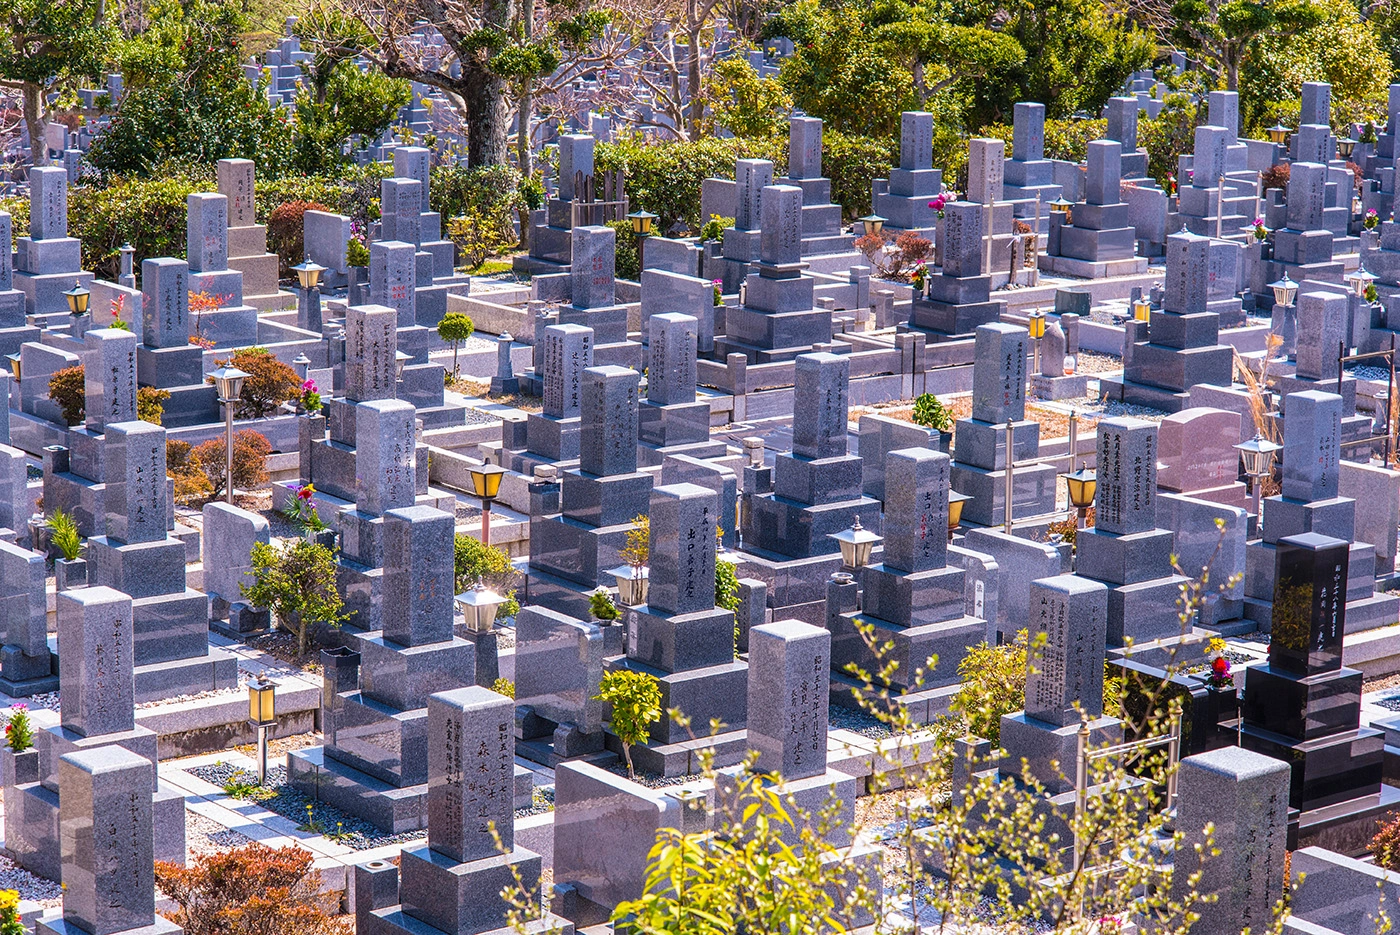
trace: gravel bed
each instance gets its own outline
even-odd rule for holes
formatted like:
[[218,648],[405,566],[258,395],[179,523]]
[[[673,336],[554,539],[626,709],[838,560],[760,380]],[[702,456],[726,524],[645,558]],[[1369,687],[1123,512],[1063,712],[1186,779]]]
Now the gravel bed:
[[867,738],[879,740],[894,736],[887,724],[886,724],[867,711],[850,709],[830,704],[828,717],[830,728],[848,730]]
[[58,883],[41,878],[20,867],[8,857],[0,856],[0,889],[9,889],[18,891],[21,900],[34,900],[47,908],[60,905],[62,898],[62,886]]
[[1400,694],[1396,694],[1379,699],[1373,703],[1388,710],[1400,712]]
[[1076,373],[1090,375],[1121,370],[1123,366],[1121,358],[1105,354],[1081,350],[1076,358]]
[[[368,823],[324,803],[316,802],[287,783],[285,766],[269,766],[266,786],[274,795],[257,803],[268,810],[304,826],[307,822],[309,806],[312,819],[320,832],[354,850],[363,850],[421,839],[426,835],[423,829],[391,835]],[[209,765],[189,768],[188,773],[219,787],[235,777],[251,784],[256,784],[256,775],[242,768],[221,762]]]
[[32,710],[39,709],[54,711],[60,711],[60,697],[58,692],[50,692],[30,696],[13,702],[10,707],[14,707],[21,704]]
[[[423,839],[426,835],[426,829],[391,834],[327,804],[314,801],[287,782],[285,766],[269,765],[266,788],[275,793],[272,797],[256,802],[266,809],[303,826],[307,823],[309,806],[316,830],[339,843],[357,851]],[[220,762],[186,769],[189,774],[222,788],[231,778],[256,785],[256,774],[240,767]],[[553,810],[553,788],[549,787],[546,806],[540,801],[544,797],[537,791],[531,807],[516,810],[516,818]]]
[[186,830],[187,852],[191,858],[203,853],[228,850],[251,843],[252,839],[237,831],[227,828],[215,820],[194,812],[186,811]]
[[554,811],[555,789],[553,785],[533,787],[532,804],[529,808],[523,808],[515,810],[515,819],[548,813]]
[[[701,777],[694,775],[671,777],[665,777],[639,770],[631,781],[643,786],[654,789],[683,785]],[[627,778],[628,774],[625,761],[619,760],[607,768],[616,775]]]
[[483,410],[468,406],[464,409],[465,415],[465,423],[469,425],[486,424],[501,421],[499,416]]
[[1372,366],[1360,365],[1352,369],[1349,373],[1358,380],[1362,380],[1380,382],[1384,383],[1389,381],[1390,373],[1389,369]]

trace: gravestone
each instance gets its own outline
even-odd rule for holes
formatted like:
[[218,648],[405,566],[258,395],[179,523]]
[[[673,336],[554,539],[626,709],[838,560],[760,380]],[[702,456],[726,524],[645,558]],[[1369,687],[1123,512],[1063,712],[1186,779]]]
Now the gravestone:
[[801,262],[801,212],[803,205],[802,190],[796,186],[784,185],[775,185],[764,188],[761,206],[762,215],[761,230],[761,254],[765,264],[779,267],[796,265]]
[[393,509],[413,506],[415,499],[415,413],[413,405],[400,400],[386,399],[360,403],[355,408],[356,458],[356,505],[359,510],[375,516]]
[[886,228],[890,230],[908,230],[922,232],[926,234],[936,226],[936,210],[928,203],[942,191],[942,172],[932,166],[933,114],[921,111],[906,111],[901,114],[900,166],[890,169],[887,192],[874,191],[873,206],[875,213],[886,217]]
[[847,390],[849,378],[849,359],[839,355],[821,353],[800,356],[795,363],[795,404],[800,399],[803,412],[802,418],[794,417],[792,432],[792,453],[797,456],[812,459],[839,457],[847,455]]
[[1002,774],[1020,778],[1023,768],[1043,784],[1050,796],[1073,790],[1081,719],[1087,719],[1092,747],[1119,740],[1123,729],[1118,719],[1102,715],[1102,688],[1107,627],[1108,589],[1100,583],[1075,575],[1061,575],[1033,581],[1030,586],[1030,640],[1035,649],[1029,652],[1025,710],[1001,717],[1001,745],[1006,751]]
[[248,159],[223,159],[218,161],[216,171],[218,192],[227,198],[227,225],[231,228],[247,227],[255,224],[255,191],[254,187],[255,161]]
[[384,306],[349,306],[345,313],[345,399],[354,402],[368,402],[379,399],[393,399],[396,393],[398,313],[392,308]]
[[171,258],[143,259],[142,266],[142,293],[143,345],[156,348],[179,348],[188,346],[190,337],[189,304],[189,267],[185,261]]
[[1286,498],[1308,502],[1326,500],[1338,496],[1341,398],[1331,393],[1308,391],[1290,394],[1284,399],[1285,425],[1282,454],[1282,495]]
[[399,241],[419,247],[423,240],[420,224],[425,189],[421,182],[410,178],[386,178],[381,181],[381,240],[386,241]]
[[692,316],[680,314],[657,314],[650,318],[650,329],[647,401],[662,406],[695,402],[697,362],[695,350],[697,321]]
[[788,177],[795,180],[817,179],[822,177],[822,134],[823,124],[820,119],[812,117],[792,117],[790,121],[790,140]]
[[92,329],[84,334],[84,375],[86,424],[93,432],[101,432],[106,424],[128,422],[135,419],[137,410],[137,343],[134,333],[121,329]]
[[612,228],[604,226],[574,227],[572,234],[573,262],[571,268],[572,306],[581,309],[605,308],[617,305],[615,278],[616,233]]
[[1342,294],[1314,291],[1297,295],[1296,377],[1306,380],[1336,382],[1340,370],[1339,353],[1345,343],[1348,308],[1348,297]]
[[761,196],[764,189],[773,184],[773,164],[768,160],[741,159],[736,162],[736,213],[734,227],[739,230],[746,231],[759,229],[762,223],[761,208]]
[[187,257],[189,271],[198,273],[228,270],[229,245],[228,240],[229,217],[228,212],[228,200],[223,194],[203,193],[192,193],[187,198]]
[[[1199,902],[1200,918],[1191,930],[1202,935],[1237,935],[1243,926],[1257,931],[1273,923],[1275,904],[1282,898],[1287,845],[1289,769],[1286,763],[1234,746],[1186,757],[1181,761],[1177,778],[1178,793],[1177,828],[1184,833],[1183,845],[1175,851],[1172,899],[1185,899],[1189,892],[1214,899]],[[1198,849],[1219,851],[1203,858]],[[1206,826],[1212,828],[1207,845]]]
[[557,418],[569,418],[579,415],[582,393],[582,372],[592,365],[593,329],[574,324],[550,325],[545,330],[544,342],[543,395],[543,411],[545,415]]
[[413,244],[400,241],[377,241],[370,245],[370,304],[395,308],[399,327],[410,327],[416,325],[416,250]]

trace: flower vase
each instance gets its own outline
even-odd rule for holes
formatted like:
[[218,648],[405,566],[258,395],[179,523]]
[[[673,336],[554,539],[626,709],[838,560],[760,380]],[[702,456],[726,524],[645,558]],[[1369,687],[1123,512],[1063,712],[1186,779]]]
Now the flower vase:
[[7,788],[22,784],[39,782],[39,751],[33,747],[21,752],[17,752],[4,745],[0,750],[0,784]]

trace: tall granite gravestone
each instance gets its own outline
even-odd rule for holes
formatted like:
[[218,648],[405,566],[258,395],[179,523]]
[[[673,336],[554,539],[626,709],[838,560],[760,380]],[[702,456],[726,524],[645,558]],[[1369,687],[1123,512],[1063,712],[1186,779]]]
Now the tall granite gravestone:
[[[1073,838],[1065,816],[1073,813],[1080,723],[1088,722],[1090,749],[1122,741],[1123,725],[1117,718],[1103,715],[1102,699],[1108,590],[1101,584],[1075,575],[1057,575],[1030,583],[1030,646],[1024,710],[1001,717],[1000,746],[1006,751],[997,765],[968,776],[987,775],[1022,786],[1030,778],[1043,787],[1045,809],[1037,808],[1037,816],[1044,816],[1043,837],[1058,834],[1067,847]],[[955,799],[962,793],[956,777],[953,792]]]
[[1236,134],[1224,126],[1207,125],[1196,127],[1193,154],[1189,160],[1182,156],[1177,177],[1188,181],[1178,186],[1176,215],[1168,221],[1175,227],[1179,225],[1198,235],[1207,236],[1238,237],[1253,220],[1243,212],[1253,212],[1255,204],[1253,182],[1249,185],[1247,195],[1236,183],[1226,179],[1230,164],[1228,160],[1231,145],[1236,142]]
[[1264,626],[1276,611],[1271,604],[1277,593],[1275,550],[1284,538],[1303,533],[1315,533],[1348,541],[1350,578],[1347,589],[1347,616],[1352,633],[1393,623],[1400,604],[1394,596],[1375,593],[1375,546],[1355,540],[1357,501],[1339,495],[1339,447],[1342,401],[1336,394],[1314,391],[1291,392],[1283,401],[1282,494],[1264,498],[1261,504],[1262,537],[1249,543],[1246,550],[1245,615]]
[[841,230],[842,207],[831,202],[831,180],[822,175],[822,143],[823,123],[819,118],[808,116],[791,116],[790,120],[788,175],[776,180],[777,184],[799,187],[802,192],[801,223],[801,252],[803,256],[849,251],[851,238]]
[[210,628],[236,639],[250,632],[265,629],[270,623],[267,610],[259,611],[247,603],[239,587],[253,583],[251,551],[257,543],[270,544],[270,525],[264,516],[218,501],[204,505],[202,515],[201,555],[204,575],[202,585],[210,600]]
[[[339,692],[324,732],[325,746],[295,751],[287,759],[289,781],[309,793],[390,833],[423,828],[427,822],[429,786],[428,695],[474,685],[475,658],[472,644],[453,635],[453,516],[431,507],[412,505],[412,487],[389,477],[379,490],[385,512],[374,521],[383,542],[382,632],[364,635],[357,641],[362,660],[357,689]],[[375,495],[360,500],[361,509],[374,504]],[[509,809],[510,794],[503,797]]]
[[[0,353],[9,354],[16,353],[25,342],[38,340],[40,332],[38,328],[27,323],[26,316],[26,294],[14,286],[14,252],[0,250]],[[0,212],[0,244],[13,243],[13,220],[7,212]]]
[[1217,342],[1222,310],[1238,313],[1241,301],[1230,291],[1227,298],[1216,302],[1211,296],[1211,270],[1216,263],[1239,259],[1240,245],[1183,232],[1168,237],[1165,292],[1160,309],[1152,309],[1149,323],[1126,321],[1124,371],[1120,378],[1107,377],[1100,382],[1109,398],[1174,412],[1191,406],[1190,388],[1199,384],[1228,387],[1233,383],[1233,350]]
[[[1244,925],[1256,931],[1272,923],[1275,905],[1282,898],[1287,844],[1289,764],[1236,746],[1183,758],[1177,778],[1177,827],[1185,836],[1175,853],[1172,898],[1185,900],[1191,892],[1216,899],[1199,903],[1200,920],[1191,928],[1202,935],[1236,935]],[[1203,858],[1197,847],[1208,853],[1218,848],[1218,853]],[[1189,883],[1196,872],[1201,872],[1200,882]]]
[[536,369],[542,384],[543,407],[541,413],[530,413],[523,426],[518,423],[503,423],[501,466],[529,475],[537,464],[571,462],[580,457],[579,413],[583,371],[592,366],[595,335],[592,329],[578,324],[548,325],[536,342],[542,353]]
[[[381,180],[381,217],[379,241],[406,243],[414,248],[412,270],[415,324],[434,327],[446,312],[447,287],[436,283],[435,276],[438,258],[424,247],[427,236],[438,237],[437,227],[425,234],[423,227],[425,220],[430,224],[439,223],[435,214],[423,215],[426,184],[417,179],[398,177]],[[450,264],[453,246],[448,242],[444,262]],[[451,275],[450,265],[445,275]],[[374,276],[372,268],[371,273],[372,288]]]
[[1045,108],[1042,103],[1021,102],[1014,105],[1012,154],[1004,168],[1004,197],[1013,203],[1015,216],[1032,225],[1039,219],[1040,233],[1048,231],[1049,219],[1049,204],[1063,194],[1063,187],[1055,183],[1054,163],[1044,158],[1044,134]]
[[[983,525],[995,525],[1005,521],[1005,473],[1008,456],[1014,463],[1038,456],[1040,423],[1025,419],[1025,401],[1028,341],[1025,329],[998,322],[977,327],[973,373],[973,408],[971,417],[958,420],[955,427],[954,459],[951,468],[953,488],[974,498],[963,505],[963,521]],[[1012,516],[1042,516],[1054,509],[1057,475],[1053,465],[1043,464],[1019,467],[1013,471]],[[1006,452],[1007,425],[1013,426],[1013,451]]]
[[1348,541],[1313,532],[1279,539],[1275,552],[1274,607],[1268,665],[1250,667],[1246,672],[1241,741],[1244,747],[1292,764],[1286,805],[1301,812],[1289,820],[1289,847],[1294,848],[1324,841],[1346,851],[1361,851],[1373,833],[1377,819],[1400,805],[1400,790],[1380,784],[1384,733],[1360,726],[1361,672],[1343,666],[1343,641],[1347,626]]
[[[862,494],[861,457],[847,453],[848,392],[850,361],[846,356],[818,353],[803,355],[796,360],[791,452],[780,453],[775,460],[773,482],[768,490],[754,488],[743,523],[744,548],[756,558],[772,558],[780,568],[784,559],[808,559],[835,554],[839,546],[827,536],[849,529],[859,515],[866,528],[878,531],[880,505]],[[812,583],[820,588],[826,576],[824,572]]]
[[927,295],[914,297],[909,324],[911,328],[923,331],[931,342],[969,335],[982,325],[996,321],[1004,308],[1003,301],[991,299],[991,278],[985,266],[984,234],[987,228],[985,215],[991,208],[980,204],[959,201],[946,204],[941,224],[942,262],[940,272],[927,278]]
[[395,308],[399,327],[406,328],[417,324],[415,299],[416,293],[416,249],[413,243],[394,241],[375,241],[370,248],[371,257],[369,270],[370,294],[370,303]]
[[721,281],[724,293],[735,293],[761,257],[761,230],[763,219],[761,200],[764,189],[773,184],[773,165],[769,160],[736,160],[735,175],[735,209],[734,224],[725,230],[722,246]]
[[885,460],[891,452],[902,449],[919,448],[946,451],[950,445],[951,438],[935,429],[891,417],[871,414],[862,414],[858,424],[858,452],[862,462],[862,492],[873,499],[883,501],[886,495]]
[[572,305],[560,307],[558,318],[559,325],[569,324],[591,328],[595,336],[593,354],[596,362],[639,369],[641,365],[641,345],[628,338],[628,312],[626,307],[619,304],[616,296],[615,265],[616,230],[605,226],[582,226],[572,229],[573,241],[571,275]]
[[641,308],[640,324],[643,344],[648,343],[650,335],[650,320],[653,315],[663,313],[690,315],[697,321],[697,351],[707,356],[713,353],[716,324],[723,312],[723,306],[715,301],[716,284],[713,280],[665,269],[654,268],[648,259],[648,268],[643,271],[640,278]]
[[81,750],[62,756],[59,767],[59,820],[62,830],[60,853],[63,900],[61,909],[47,911],[37,922],[36,932],[50,935],[179,935],[183,929],[155,913],[154,861],[162,856],[156,851],[156,816],[145,790],[155,781],[155,766],[150,760],[115,745],[99,749]]
[[1121,188],[1122,166],[1122,144],[1112,140],[1096,140],[1088,144],[1085,201],[1074,205],[1071,215],[1055,214],[1051,216],[1047,253],[1041,264],[1052,271],[1091,278],[1141,273],[1147,270],[1147,258],[1135,256],[1136,233],[1132,223],[1131,208],[1123,199]]
[[56,656],[48,643],[45,583],[47,559],[44,554],[10,542],[0,542],[0,600],[2,607],[3,633],[0,638],[0,690],[14,699],[57,690],[58,681],[54,666]]
[[829,342],[832,335],[831,311],[813,307],[814,280],[802,274],[802,189],[788,185],[770,185],[761,190],[762,225],[758,269],[746,275],[746,304],[726,309],[724,337],[715,336],[716,356],[742,353],[752,363],[790,360],[808,351],[813,344]]
[[1138,128],[1139,102],[1135,96],[1111,97],[1105,104],[1107,123],[1105,138],[1121,145],[1121,177],[1126,180],[1147,180],[1148,153],[1138,146]]
[[145,421],[123,421],[105,425],[105,535],[89,538],[86,551],[90,582],[131,595],[135,638],[135,695],[137,703],[237,686],[237,661],[229,652],[209,646],[207,596],[188,587],[185,579],[186,543],[168,534],[169,491],[166,473],[166,430]]
[[441,214],[432,210],[430,203],[431,153],[428,148],[413,146],[395,147],[393,155],[395,177],[417,180],[420,187],[420,203],[418,209],[419,250],[432,255],[432,278],[436,280],[453,277],[455,273],[455,244],[442,238]]
[[522,753],[552,765],[556,758],[601,750],[604,743],[602,709],[595,699],[605,657],[623,652],[623,632],[621,626],[598,626],[589,608],[590,595],[599,587],[612,585],[610,570],[624,564],[619,554],[635,517],[647,514],[654,477],[637,471],[638,373],[624,368],[605,366],[582,371],[579,408],[583,444],[578,468],[565,472],[562,482],[562,513],[532,517],[529,580],[530,605],[517,616],[516,680],[518,705],[531,711],[519,720]]
[[559,168],[555,194],[547,199],[545,207],[531,212],[529,237],[530,251],[527,259],[516,263],[517,272],[556,272],[571,262],[573,216],[575,201],[583,202],[594,178],[594,136],[583,134],[565,134],[558,139]]
[[171,394],[163,403],[162,425],[180,427],[217,421],[220,417],[217,389],[205,381],[202,346],[190,343],[191,332],[189,267],[185,261],[172,258],[156,258],[142,261],[141,341],[136,348],[136,377],[141,384],[165,390]]
[[95,276],[81,269],[81,242],[68,235],[67,173],[62,167],[33,167],[29,173],[30,195],[30,216],[29,235],[17,238],[13,269],[13,287],[25,294],[25,310],[28,315],[68,315],[68,304],[64,293],[78,285],[89,288]]
[[[843,605],[853,602],[855,584],[829,583],[826,628],[832,632],[832,678],[845,688],[832,696],[838,704],[855,706],[865,684],[849,675],[851,663],[868,672],[878,672],[893,659],[899,662],[887,685],[877,678],[877,688],[888,695],[888,702],[904,706],[915,721],[926,722],[945,712],[951,693],[947,688],[958,683],[957,669],[968,648],[986,637],[987,621],[964,613],[964,569],[947,564],[947,540],[950,461],[948,455],[925,448],[911,448],[891,452],[884,461],[884,560],[861,571],[864,599],[860,611]],[[856,625],[857,620],[876,629],[875,645],[893,647],[881,657],[872,650]],[[936,656],[936,665],[930,667],[927,660]]]
[[216,166],[217,189],[227,200],[227,266],[243,275],[244,302],[258,309],[285,308],[292,297],[279,289],[279,257],[267,250],[266,226],[255,222],[255,162],[248,159],[220,159]]
[[158,780],[154,768],[157,761],[156,733],[135,723],[134,656],[132,598],[108,587],[99,585],[60,592],[56,598],[58,634],[65,655],[60,677],[60,724],[34,733],[39,761],[36,778],[6,788],[6,848],[18,863],[35,874],[57,880],[62,875],[61,855],[67,824],[60,825],[61,806],[82,806],[81,792],[76,803],[67,801],[62,762],[69,754],[90,755],[109,748],[123,748],[151,765],[139,785],[127,783],[125,790],[153,806],[156,817],[155,859],[185,863],[185,814],[183,794]]
[[1174,574],[1171,563],[1174,536],[1170,530],[1157,528],[1157,424],[1128,417],[1100,421],[1098,428],[1097,479],[1094,528],[1079,531],[1076,540],[1076,574],[1108,584],[1107,644],[1118,646],[1184,635],[1176,600],[1184,578]]
[[928,237],[932,234],[937,220],[936,211],[929,203],[942,191],[942,171],[933,167],[932,143],[934,114],[920,111],[906,111],[901,116],[900,167],[891,169],[884,191],[880,191],[881,180],[876,180],[873,207],[874,213],[886,218],[886,229],[913,231]]
[[201,297],[202,309],[191,322],[192,331],[198,337],[220,347],[244,347],[257,343],[257,309],[244,303],[243,273],[229,268],[228,223],[227,197],[214,193],[192,193],[187,198],[187,253],[190,292]]
[[1265,224],[1274,229],[1272,258],[1257,263],[1250,281],[1251,290],[1264,307],[1273,308],[1272,292],[1268,284],[1283,278],[1285,273],[1296,283],[1312,280],[1341,283],[1343,274],[1343,263],[1334,260],[1334,237],[1325,224],[1328,166],[1314,162],[1296,161],[1291,163],[1286,192],[1286,204],[1278,204],[1277,190],[1270,190],[1265,215]]
[[[512,902],[505,894],[516,887],[531,893],[538,889],[542,858],[514,842],[512,704],[510,699],[477,686],[434,693],[427,700],[425,740],[427,765],[426,843],[403,848],[398,867],[399,904],[361,915],[359,931],[367,935],[476,935],[511,932]],[[549,914],[526,923],[529,932],[571,931],[567,922]]]
[[661,463],[668,455],[681,454],[702,458],[723,456],[723,443],[710,441],[710,408],[707,402],[696,398],[697,370],[697,320],[689,315],[669,313],[653,315],[649,320],[650,336],[648,347],[648,382],[646,399],[641,403],[639,457],[649,466]]
[[[626,609],[627,654],[607,660],[609,668],[623,668],[650,673],[659,680],[662,709],[678,708],[699,725],[718,720],[723,726],[718,734],[697,745],[688,731],[666,717],[652,725],[649,743],[632,748],[632,760],[643,770],[673,777],[701,770],[700,748],[714,747],[716,766],[732,765],[744,757],[745,691],[747,665],[734,657],[734,613],[714,605],[716,518],[720,513],[717,494],[691,483],[656,486],[651,492],[649,592],[646,604]],[[608,734],[608,748],[621,753],[616,737]]]

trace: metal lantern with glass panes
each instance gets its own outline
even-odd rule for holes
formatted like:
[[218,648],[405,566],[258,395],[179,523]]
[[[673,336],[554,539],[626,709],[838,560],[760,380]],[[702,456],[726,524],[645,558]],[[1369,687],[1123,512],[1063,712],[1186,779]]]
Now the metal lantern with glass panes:
[[950,489],[948,497],[948,536],[949,540],[953,539],[955,532],[961,521],[961,517],[965,503],[974,498],[970,495],[963,494]]
[[1093,505],[1096,489],[1096,472],[1087,468],[1087,462],[1081,462],[1080,470],[1064,474],[1070,504],[1077,512],[1077,528],[1084,529],[1088,509]]
[[291,267],[297,274],[299,283],[302,289],[309,290],[318,288],[322,274],[327,271],[326,267],[319,265],[307,255],[302,264]]
[[1339,157],[1346,159],[1350,159],[1359,141],[1349,137],[1337,140],[1337,149]]
[[1040,360],[1041,352],[1040,343],[1045,334],[1046,326],[1046,313],[1041,310],[1035,310],[1029,313],[1027,325],[1028,336],[1033,340],[1033,374],[1040,374]]
[[1358,269],[1346,275],[1344,279],[1354,295],[1364,298],[1368,289],[1379,277],[1369,272],[1364,265],[1360,265]]
[[859,219],[865,235],[879,235],[882,231],[884,225],[888,219],[873,213]]
[[237,368],[225,364],[209,374],[215,385],[219,400],[225,406],[226,450],[226,500],[229,505],[234,505],[234,441],[233,432],[234,408],[240,397],[242,387],[249,374]]
[[1287,142],[1289,135],[1292,131],[1291,128],[1285,126],[1280,123],[1270,128],[1266,131],[1269,141],[1276,145],[1283,145]]
[[1244,467],[1244,472],[1250,481],[1254,512],[1261,524],[1260,505],[1263,479],[1271,475],[1274,461],[1281,445],[1263,437],[1261,433],[1257,432],[1250,440],[1233,446],[1240,454]]
[[484,545],[490,545],[490,516],[492,503],[498,495],[502,477],[507,473],[505,468],[491,464],[471,465],[469,472],[473,486],[473,493],[482,500],[482,525],[481,537]]
[[412,360],[412,356],[402,351],[396,351],[395,357],[396,379],[402,380],[403,376],[405,365]]
[[646,241],[651,235],[653,231],[653,225],[659,216],[643,210],[630,213],[627,217],[631,224],[632,230],[636,238],[636,246],[638,257],[638,269],[644,269],[644,254]]
[[1146,322],[1150,321],[1151,304],[1148,298],[1140,296],[1132,302],[1133,319],[1140,322]]
[[834,534],[828,534],[828,538],[832,538],[838,542],[844,566],[848,568],[857,569],[868,566],[874,545],[882,541],[882,537],[867,530],[861,525],[859,516],[855,516],[853,525],[850,529]]
[[260,785],[265,784],[267,767],[267,730],[276,723],[275,694],[277,684],[260,674],[249,681],[248,686],[249,720],[257,729],[258,780]]
[[21,378],[22,368],[22,361],[20,352],[19,351],[6,355],[13,377],[17,383]]
[[87,313],[91,295],[90,291],[83,287],[80,281],[75,281],[73,288],[64,292],[71,316],[79,316]]
[[484,586],[479,577],[470,589],[454,597],[457,607],[462,614],[467,628],[474,633],[489,633],[493,626],[498,608],[509,599]]
[[1298,284],[1292,280],[1286,272],[1282,278],[1267,285],[1273,292],[1275,304],[1282,306],[1293,306],[1298,290]]
[[649,589],[649,570],[647,566],[626,564],[609,570],[605,573],[613,575],[616,581],[620,601],[623,605],[635,607],[646,603]]

